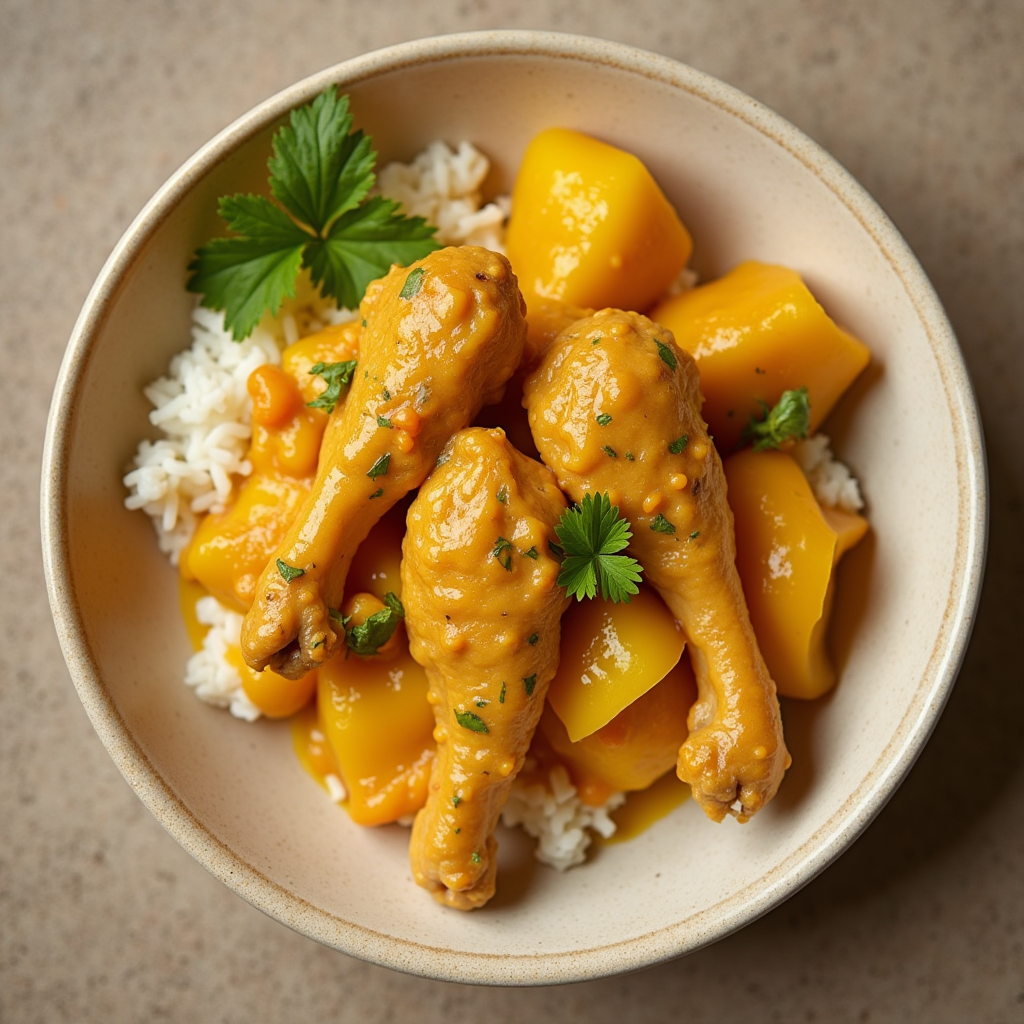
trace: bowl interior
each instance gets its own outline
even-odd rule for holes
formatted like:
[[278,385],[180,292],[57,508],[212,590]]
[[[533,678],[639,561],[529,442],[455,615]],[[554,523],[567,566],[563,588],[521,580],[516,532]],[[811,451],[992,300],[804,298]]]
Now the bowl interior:
[[[379,963],[437,977],[503,984],[566,981],[634,968],[701,946],[764,912],[823,868],[869,822],[927,737],[957,670],[976,596],[984,529],[983,465],[974,407],[954,340],[922,272],[884,216],[842,171],[799,133],[746,97],[688,68],[622,47],[564,37],[510,33],[412,44],[348,63],[301,84],[255,111],[196,157],[153,201],[114,254],[84,311],[57,388],[44,474],[44,523],[54,616],[82,699],[118,765],[168,830],[206,866],[251,902],[314,938]],[[534,863],[526,840],[502,833],[499,895],[485,911],[464,915],[441,909],[411,881],[404,828],[361,829],[330,804],[297,763],[286,726],[263,722],[249,726],[198,702],[180,681],[190,648],[178,608],[176,573],[159,553],[147,518],[124,510],[121,478],[139,438],[152,435],[141,387],[164,370],[171,355],[187,345],[191,300],[183,288],[188,255],[213,232],[217,196],[264,185],[270,133],[288,107],[306,101],[332,80],[349,94],[358,123],[372,134],[382,159],[409,158],[434,138],[473,141],[493,159],[490,191],[508,190],[525,144],[542,127],[565,124],[637,152],[675,203],[696,240],[695,266],[709,278],[750,257],[799,269],[827,311],[871,346],[875,362],[824,428],[862,482],[874,531],[845,564],[835,643],[843,674],[835,694],[814,704],[785,703],[783,711],[794,764],[776,801],[747,826],[713,825],[690,802],[631,842],[605,846],[583,867],[562,875]]]

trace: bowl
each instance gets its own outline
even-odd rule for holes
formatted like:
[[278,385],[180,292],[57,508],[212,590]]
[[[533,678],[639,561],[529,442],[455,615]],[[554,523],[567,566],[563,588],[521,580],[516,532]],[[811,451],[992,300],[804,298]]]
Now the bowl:
[[[53,615],[69,670],[95,728],[126,779],[169,833],[215,876],[259,909],[317,941],[378,964],[438,979],[506,985],[561,983],[633,970],[697,949],[754,920],[808,882],[855,840],[903,779],[936,723],[965,651],[979,592],[986,536],[986,479],[979,418],[956,340],[924,272],[883,211],[833,159],[784,120],[736,89],[675,61],[617,44],[560,34],[509,31],[447,36],[404,44],[349,60],[286,89],[232,124],[177,171],[134,221],[100,272],[70,339],[51,407],[42,476],[43,553]],[[785,703],[783,712],[794,763],[776,800],[750,823],[714,825],[690,801],[631,841],[602,847],[586,865],[562,875],[535,863],[524,837],[502,831],[499,894],[487,909],[466,915],[440,908],[410,880],[406,829],[356,827],[304,773],[280,723],[244,724],[199,702],[181,681],[190,646],[179,611],[176,573],[159,552],[147,517],[124,510],[121,477],[139,439],[152,434],[141,387],[164,371],[171,355],[187,345],[193,298],[183,289],[188,256],[216,229],[216,198],[229,192],[264,189],[271,134],[288,113],[333,83],[350,96],[357,123],[371,133],[382,159],[408,159],[435,138],[472,140],[493,159],[490,192],[508,191],[524,146],[538,129],[557,124],[589,132],[640,155],[680,211],[696,240],[694,266],[707,279],[750,257],[797,268],[832,316],[872,346],[874,363],[826,424],[837,450],[858,474],[868,500],[873,534],[845,563],[835,640],[842,679],[832,695],[813,704]]]

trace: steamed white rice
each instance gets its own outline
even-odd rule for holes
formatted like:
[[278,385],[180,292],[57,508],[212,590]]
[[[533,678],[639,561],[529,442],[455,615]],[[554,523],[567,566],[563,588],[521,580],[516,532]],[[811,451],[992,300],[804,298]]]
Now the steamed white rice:
[[835,458],[831,450],[829,438],[822,433],[795,443],[792,453],[809,481],[818,501],[823,505],[851,512],[859,512],[864,506],[858,482],[847,466]]

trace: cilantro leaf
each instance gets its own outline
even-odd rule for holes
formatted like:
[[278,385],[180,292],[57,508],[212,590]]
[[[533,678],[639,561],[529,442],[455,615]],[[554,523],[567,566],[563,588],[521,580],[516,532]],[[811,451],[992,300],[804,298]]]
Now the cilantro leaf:
[[313,280],[325,295],[333,297],[345,308],[356,308],[370,282],[386,274],[392,264],[405,266],[440,247],[432,239],[435,229],[420,217],[407,217],[397,212],[399,205],[392,200],[377,196],[368,200],[359,207],[344,214],[333,223],[325,237],[311,241],[304,254],[303,263],[310,271]]
[[280,206],[265,197],[242,194],[221,198],[218,209],[233,237],[215,239],[198,249],[189,265],[188,290],[202,294],[201,305],[225,313],[225,325],[237,341],[248,336],[266,310],[276,314],[284,297],[294,297],[296,277],[301,267],[308,268],[322,293],[348,308],[356,308],[369,282],[384,275],[393,263],[407,265],[440,247],[433,239],[435,229],[419,217],[405,217],[395,202],[382,197],[366,198],[375,181],[373,170],[376,158],[369,137],[353,129],[347,97],[339,97],[333,85],[310,104],[292,112],[289,124],[279,129],[273,139],[273,154],[268,163],[270,191]]
[[784,391],[775,407],[770,410],[766,403],[761,402],[764,414],[761,420],[753,416],[744,431],[744,439],[754,441],[753,450],[777,449],[786,440],[806,437],[809,428],[810,414],[810,402],[807,386],[798,389]]
[[405,617],[404,608],[399,598],[390,591],[383,597],[386,607],[372,614],[361,624],[350,628],[346,627],[346,644],[351,651],[359,656],[366,657],[377,654],[380,648],[391,638],[400,619]]
[[340,215],[358,206],[373,185],[375,156],[371,148],[371,140],[360,131],[352,132],[352,117],[348,109],[348,96],[338,96],[336,86],[331,86],[310,104],[294,111],[287,126],[282,127],[273,138],[273,155],[268,162],[272,195],[300,221],[319,234]]
[[620,517],[618,508],[611,505],[609,494],[585,494],[581,503],[563,514],[554,530],[566,554],[557,582],[580,601],[585,597],[593,599],[599,588],[603,599],[628,603],[630,596],[638,592],[642,568],[637,560],[617,553],[627,547],[632,535],[629,522]]
[[310,374],[320,376],[327,382],[328,386],[317,398],[306,404],[310,407],[324,409],[328,414],[332,413],[341,397],[341,388],[349,384],[357,364],[355,360],[327,364],[319,362],[310,368]]
[[276,315],[283,298],[295,296],[295,280],[301,264],[304,246],[310,241],[310,235],[290,219],[286,214],[264,197],[241,194],[220,199],[219,214],[237,237],[215,239],[198,249],[188,267],[191,274],[187,284],[188,290],[202,292],[201,306],[225,312],[225,323],[237,342],[250,334],[266,310]]
[[485,721],[473,712],[463,712],[455,711],[454,713],[457,721],[461,726],[471,731],[479,733],[490,733]]
[[276,561],[276,565],[281,576],[288,583],[305,574],[305,570],[301,568],[289,565],[279,558]]

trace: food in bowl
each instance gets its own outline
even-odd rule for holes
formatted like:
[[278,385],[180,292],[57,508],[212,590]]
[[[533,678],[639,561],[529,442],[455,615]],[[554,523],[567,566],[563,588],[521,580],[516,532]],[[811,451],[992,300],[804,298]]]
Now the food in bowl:
[[[561,295],[544,294],[572,278],[564,259],[546,281],[535,274],[527,292],[542,314],[531,327],[532,358],[544,357],[525,390],[534,422],[554,428],[536,433],[542,453],[553,466],[572,467],[559,481],[585,511],[589,495],[593,501],[593,482],[578,465],[581,459],[593,461],[597,478],[609,480],[603,496],[614,493],[632,514],[626,517],[637,531],[639,523],[648,528],[638,537],[634,532],[634,547],[651,553],[642,560],[649,576],[671,599],[695,655],[703,691],[690,720],[696,738],[705,728],[714,740],[701,746],[693,743],[693,754],[680,770],[696,783],[700,801],[710,817],[719,819],[731,811],[742,820],[762,806],[775,793],[788,759],[782,738],[772,682],[760,658],[733,566],[730,512],[724,501],[724,487],[715,449],[704,435],[693,359],[661,327],[634,314],[601,313],[587,318],[584,310],[567,307],[564,290]],[[451,452],[497,445],[507,451],[507,442],[492,435],[460,435],[454,423],[467,423],[486,397],[487,388],[457,387],[463,378],[454,373],[451,401],[442,404],[456,419],[441,422],[436,436],[428,433],[421,438],[423,416],[413,407],[414,421],[402,401],[411,398],[414,407],[426,384],[413,373],[395,384],[396,369],[384,356],[387,340],[394,340],[401,318],[401,303],[412,303],[424,288],[443,286],[432,308],[465,313],[456,297],[478,288],[472,281],[511,281],[506,266],[498,257],[465,253],[437,257],[444,262],[471,267],[458,284],[444,283],[445,273],[437,273],[433,263],[421,263],[409,271],[392,271],[389,279],[372,287],[363,311],[365,324],[334,333],[354,348],[353,333],[360,343],[373,336],[384,361],[361,367],[367,376],[356,378],[341,415],[331,418],[331,431],[344,460],[356,439],[361,439],[368,464],[358,476],[362,491],[343,492],[329,474],[321,474],[310,493],[321,496],[320,503],[295,490],[292,501],[264,502],[258,507],[294,510],[302,501],[310,515],[287,525],[285,535],[254,581],[254,572],[243,573],[231,583],[235,598],[252,594],[256,609],[247,619],[243,639],[250,668],[274,667],[283,671],[283,677],[304,675],[303,670],[323,665],[333,645],[349,633],[347,622],[338,630],[331,623],[344,595],[343,580],[331,580],[332,560],[340,549],[346,569],[357,543],[369,529],[367,517],[378,518],[376,511],[398,498],[386,488],[397,483],[396,491],[407,490],[422,481],[448,436],[457,434]],[[453,870],[445,859],[452,849],[444,844],[433,858],[424,856],[443,829],[462,836],[462,828],[449,813],[440,824],[428,825],[428,813],[414,832],[414,863],[428,861],[433,865],[416,869],[429,888],[434,888],[445,903],[477,906],[493,893],[493,861],[490,835],[497,816],[492,810],[483,817],[483,825],[467,831],[467,838],[458,841],[460,864]],[[509,333],[487,336],[483,343],[510,363],[495,374],[501,386],[519,363],[516,343],[525,344],[524,327],[515,320],[516,305],[507,294],[499,300],[467,303],[471,308],[501,306],[506,313],[490,326]],[[255,407],[268,410],[262,427],[289,425],[297,418],[308,425],[312,414],[294,403],[294,392],[302,390],[295,382],[292,403],[274,401],[274,373],[263,372],[252,388],[258,395]],[[523,693],[533,699],[524,729],[527,742],[541,711],[544,686],[554,673],[550,644],[551,630],[544,648],[521,636],[520,645],[527,656],[549,655],[542,671],[522,675]],[[515,554],[527,557],[526,567],[549,570],[556,561],[542,543],[518,547],[501,532],[489,556],[502,572],[510,572]],[[660,432],[655,441],[636,432],[620,433],[624,417],[645,398],[654,398]],[[458,710],[437,692],[436,704],[453,713],[471,741],[490,732],[486,720],[474,710]],[[316,446],[298,442],[304,431],[298,427],[273,455],[279,465],[290,459],[308,469],[309,457],[303,463],[301,452],[316,451]],[[432,791],[457,809],[465,798],[465,812],[474,802],[451,790],[453,781],[463,771],[464,767],[445,771]],[[318,532],[326,511],[336,500],[347,513],[338,517],[337,537],[332,541],[304,526],[314,517]],[[655,449],[663,462],[677,460],[676,472],[655,472],[671,481],[667,493],[659,492],[651,476]],[[402,618],[401,602],[361,614],[354,628],[361,628],[378,615],[390,621]],[[614,348],[620,380],[602,363],[601,373],[574,373]],[[512,490],[504,484],[493,489],[491,519],[507,514]],[[675,241],[675,260],[667,261],[675,278],[679,253],[689,254],[686,229],[665,233]],[[756,682],[736,689],[731,668],[738,658],[748,666],[747,678]],[[686,397],[665,390],[664,380],[676,380],[680,365],[687,380]],[[631,260],[609,261],[619,278],[646,264]],[[716,719],[716,712],[746,701],[753,705],[730,720]],[[582,180],[574,185],[598,208],[604,199]],[[691,579],[687,552],[698,553],[691,561],[703,562],[705,568],[699,579]],[[517,764],[526,758],[526,746],[516,750],[504,778],[514,777]],[[322,358],[308,367],[320,366],[314,377],[351,360],[328,361]],[[594,405],[595,393],[602,402],[618,401],[626,391],[632,402],[622,401],[622,409]],[[567,395],[575,401],[564,416],[549,413]],[[545,373],[559,357],[567,379]],[[713,595],[710,617],[695,586]],[[600,569],[604,557],[616,557],[614,552],[593,552],[592,563]],[[581,430],[558,432],[577,417]],[[313,549],[296,551],[296,542],[324,545]],[[472,380],[479,364],[471,362],[463,373]],[[453,333],[431,326],[436,341]],[[378,320],[373,308],[376,301],[388,312]],[[411,397],[401,394],[409,380],[416,384]],[[578,386],[582,378],[594,383],[591,393]],[[754,427],[773,428],[771,415]],[[489,467],[501,460],[493,454],[482,461]],[[438,730],[443,733],[451,727],[451,721],[439,721]],[[791,433],[807,432],[798,410],[794,418],[804,425]],[[561,138],[562,144],[581,146],[580,140]],[[446,370],[440,366],[430,372],[432,381]],[[498,704],[504,706],[507,689],[499,690]],[[482,361],[491,368],[501,359],[493,357]],[[553,521],[547,523],[548,541],[557,524]],[[409,455],[412,468],[407,470],[400,457]],[[485,794],[480,800],[500,804],[500,800]],[[583,354],[566,364],[575,347]],[[605,582],[595,569],[593,584]],[[644,302],[653,301],[662,290],[661,286]],[[325,392],[335,385],[337,378],[324,384]],[[734,743],[736,732],[742,734],[743,744]],[[374,444],[386,444],[387,450],[375,451]],[[807,639],[808,644],[821,641],[821,635]],[[288,391],[288,386],[278,381],[278,391]],[[513,225],[519,209],[524,206],[514,205]],[[632,374],[631,389],[622,385]],[[790,397],[789,404],[799,406],[801,401]],[[537,229],[531,229],[529,236],[536,241]],[[324,581],[325,598],[320,592],[321,577]],[[488,795],[501,787],[485,787]],[[763,432],[778,445],[768,428]],[[414,622],[408,621],[409,632],[415,632]],[[437,614],[422,621],[439,621]],[[344,429],[339,425],[347,416],[349,421]],[[614,432],[601,436],[614,423]],[[305,430],[307,441],[315,427]],[[254,322],[251,309],[244,314]],[[694,527],[684,532],[683,523]],[[658,207],[647,197],[648,206]],[[480,697],[491,703],[496,698]]]

